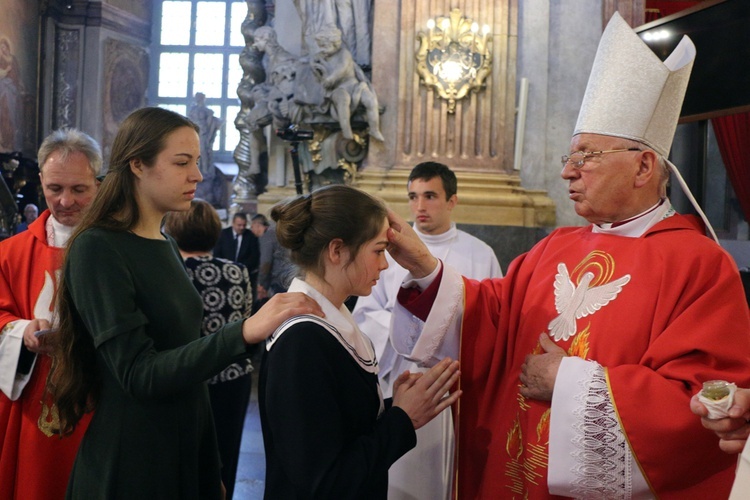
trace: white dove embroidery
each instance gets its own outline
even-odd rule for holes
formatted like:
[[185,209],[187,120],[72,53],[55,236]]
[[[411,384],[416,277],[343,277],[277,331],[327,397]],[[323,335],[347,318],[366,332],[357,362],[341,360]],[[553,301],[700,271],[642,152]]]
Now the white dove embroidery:
[[[34,318],[39,319],[44,319],[51,321],[53,315],[52,313],[54,304],[55,286],[55,281],[49,272],[45,271],[45,275],[44,284],[39,294],[34,307]],[[57,278],[60,272],[58,269],[55,274]]]
[[589,288],[588,284],[595,278],[593,273],[587,272],[583,275],[577,287],[572,283],[565,263],[560,263],[557,268],[558,272],[555,278],[555,306],[559,315],[549,323],[550,336],[556,341],[562,340],[566,341],[575,334],[577,329],[576,320],[594,313],[616,298],[623,286],[629,282],[631,275],[626,275],[618,279],[602,285]]

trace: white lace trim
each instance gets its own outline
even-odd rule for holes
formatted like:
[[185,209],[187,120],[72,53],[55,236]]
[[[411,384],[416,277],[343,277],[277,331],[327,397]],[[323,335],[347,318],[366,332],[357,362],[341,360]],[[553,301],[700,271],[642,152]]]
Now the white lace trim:
[[572,483],[572,492],[577,499],[617,499],[630,500],[632,496],[632,459],[631,452],[619,425],[608,391],[603,366],[591,362],[591,368],[587,368],[588,377],[580,382],[581,391],[576,394],[577,408],[574,413],[578,419],[574,429],[575,435],[572,443],[573,449],[572,453],[574,467],[570,470],[575,478]]

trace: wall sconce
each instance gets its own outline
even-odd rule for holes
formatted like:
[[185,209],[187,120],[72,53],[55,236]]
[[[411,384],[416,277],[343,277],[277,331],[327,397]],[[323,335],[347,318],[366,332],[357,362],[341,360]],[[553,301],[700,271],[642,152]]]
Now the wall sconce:
[[481,27],[481,34],[479,25],[468,18],[462,16],[460,9],[453,9],[448,17],[442,16],[435,19],[429,19],[427,23],[428,33],[420,31],[417,36],[420,45],[416,55],[418,73],[423,84],[436,90],[441,98],[448,100],[448,113],[455,113],[456,101],[467,96],[470,90],[477,91],[484,87],[484,81],[490,71],[492,61],[490,28],[487,24]]

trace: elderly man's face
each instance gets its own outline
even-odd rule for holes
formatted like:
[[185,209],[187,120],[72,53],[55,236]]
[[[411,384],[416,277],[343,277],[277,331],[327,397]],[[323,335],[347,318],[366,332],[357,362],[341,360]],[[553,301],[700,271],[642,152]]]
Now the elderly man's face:
[[52,214],[58,222],[66,226],[75,226],[80,221],[83,211],[90,203],[96,194],[97,184],[94,173],[86,156],[80,152],[74,152],[70,154],[63,160],[60,151],[55,151],[48,158],[41,170],[40,178],[46,203]]
[[[561,174],[563,178],[569,182],[569,198],[574,202],[576,213],[590,222],[598,224],[624,220],[638,214],[632,213],[636,174],[640,167],[640,151],[623,151],[589,158],[581,168],[575,168],[569,163],[564,166]],[[627,148],[622,139],[592,134],[581,134],[572,138],[569,152],[592,152]]]
[[38,210],[36,206],[29,204],[24,209],[24,216],[26,220],[27,223],[30,223],[34,221],[38,216]]

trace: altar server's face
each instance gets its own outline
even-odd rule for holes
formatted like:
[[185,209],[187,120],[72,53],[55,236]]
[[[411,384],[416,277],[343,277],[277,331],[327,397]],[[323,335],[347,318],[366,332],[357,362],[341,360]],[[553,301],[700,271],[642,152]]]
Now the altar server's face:
[[415,222],[416,227],[424,234],[438,235],[444,233],[450,229],[452,211],[457,201],[456,194],[447,199],[442,179],[438,176],[428,180],[418,178],[411,181],[408,186],[409,207]]

